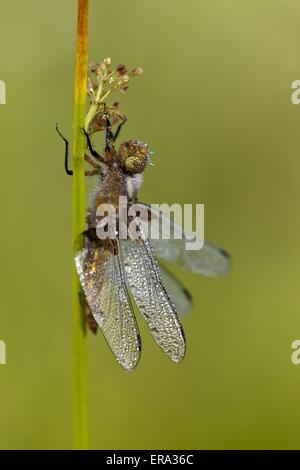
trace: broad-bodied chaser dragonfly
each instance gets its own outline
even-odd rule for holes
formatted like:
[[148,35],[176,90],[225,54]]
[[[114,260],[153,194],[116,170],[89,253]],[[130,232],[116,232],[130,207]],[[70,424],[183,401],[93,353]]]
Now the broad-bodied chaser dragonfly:
[[[205,241],[201,251],[185,251],[184,239],[158,239],[152,240],[143,236],[142,227],[138,225],[136,238],[119,239],[117,225],[115,238],[100,239],[97,235],[97,207],[102,204],[109,204],[118,209],[120,196],[127,196],[129,206],[138,201],[138,192],[142,182],[142,175],[150,160],[148,145],[139,141],[129,141],[122,143],[117,151],[115,143],[120,128],[113,134],[108,114],[106,117],[106,143],[104,152],[101,156],[93,147],[89,135],[85,132],[89,154],[84,157],[93,168],[86,175],[99,175],[99,182],[91,198],[91,202],[87,212],[87,228],[84,234],[84,247],[75,253],[75,263],[85,299],[87,322],[93,332],[100,328],[110,348],[120,365],[127,371],[133,371],[138,363],[141,351],[141,340],[129,292],[130,292],[139,311],[146,320],[153,338],[170,359],[176,363],[183,361],[186,346],[184,333],[178,315],[186,313],[191,308],[191,297],[185,288],[162,266],[158,263],[157,258],[178,264],[193,272],[211,276],[219,276],[225,274],[229,267],[229,255],[223,250]],[[146,209],[148,218],[160,219],[161,223],[173,223],[162,214],[139,202],[140,206]],[[67,140],[59,133],[66,143],[65,167],[68,175],[73,173],[68,169],[67,150]]]

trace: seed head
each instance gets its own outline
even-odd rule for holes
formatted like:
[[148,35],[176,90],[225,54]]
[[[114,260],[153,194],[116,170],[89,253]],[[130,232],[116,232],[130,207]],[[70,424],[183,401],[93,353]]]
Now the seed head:
[[109,58],[105,58],[103,61],[103,62],[108,68],[111,64],[111,58],[107,57]]
[[120,64],[116,67],[116,71],[117,71],[119,75],[123,75],[127,74],[127,69],[125,65],[124,64]]
[[143,73],[143,69],[140,67],[136,67],[138,68],[134,68],[131,72],[131,75],[134,76],[138,76],[142,74]]

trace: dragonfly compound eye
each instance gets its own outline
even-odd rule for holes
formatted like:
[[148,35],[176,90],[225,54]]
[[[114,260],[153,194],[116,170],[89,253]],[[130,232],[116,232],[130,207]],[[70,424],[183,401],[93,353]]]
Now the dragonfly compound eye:
[[143,143],[139,141],[130,141],[123,143],[120,147],[119,152],[124,163],[126,170],[130,173],[140,173],[144,171],[146,167],[150,157],[150,153],[147,144]]

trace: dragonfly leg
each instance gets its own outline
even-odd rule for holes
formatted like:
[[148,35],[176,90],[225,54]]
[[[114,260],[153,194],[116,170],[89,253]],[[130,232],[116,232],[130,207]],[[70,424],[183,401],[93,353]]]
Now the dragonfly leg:
[[89,170],[84,172],[85,176],[92,176],[101,174],[102,173],[98,170]]
[[94,168],[98,170],[98,172],[101,172],[101,166],[99,162],[99,161],[87,154],[86,153],[84,157],[86,161]]
[[89,134],[87,133],[85,129],[82,129],[82,130],[85,135],[87,141],[87,145],[90,152],[91,152],[92,156],[96,158],[103,163],[105,163],[105,161],[104,157],[97,152],[93,147]]
[[111,124],[109,119],[108,114],[105,114],[106,122],[106,131],[105,142],[106,140],[105,150],[109,152],[110,151],[112,146],[113,136],[111,129]]
[[123,121],[119,124],[117,128],[115,133],[113,135],[113,141],[115,142],[118,137],[123,126],[127,120],[127,119],[128,118],[124,117]]
[[65,170],[68,176],[69,175],[73,175],[73,171],[68,168],[68,150],[69,144],[68,140],[64,137],[60,131],[59,132],[58,124],[56,124],[56,130],[58,134],[62,139],[65,143],[65,160],[64,164],[65,166]]

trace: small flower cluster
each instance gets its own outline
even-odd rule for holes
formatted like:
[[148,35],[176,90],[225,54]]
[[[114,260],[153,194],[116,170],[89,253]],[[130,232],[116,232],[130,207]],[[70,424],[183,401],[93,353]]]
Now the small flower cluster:
[[[111,70],[111,58],[106,58],[100,64],[94,63],[90,65],[90,72],[91,76],[89,81],[89,85],[88,92],[92,98],[92,99],[96,97],[97,89],[101,83],[103,86],[103,96],[107,95],[108,96],[115,91],[125,92],[128,88],[128,84],[130,77],[137,76],[141,75],[143,71],[140,67],[135,68],[129,72],[125,65],[119,64],[115,69]],[[96,79],[93,83],[92,77]]]
[[90,108],[87,114],[86,128],[90,134],[103,130],[105,127],[105,117],[103,111],[105,111],[109,116],[113,126],[117,124],[121,121],[125,121],[126,117],[118,111],[119,102],[115,102],[111,105],[106,105],[106,101],[113,93],[118,92],[124,93],[128,90],[130,78],[141,75],[143,71],[140,67],[135,68],[129,71],[125,65],[120,64],[114,69],[111,68],[111,58],[106,58],[100,63],[94,63],[90,65],[88,81],[88,88],[87,92],[91,100],[90,103]]

